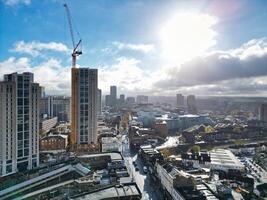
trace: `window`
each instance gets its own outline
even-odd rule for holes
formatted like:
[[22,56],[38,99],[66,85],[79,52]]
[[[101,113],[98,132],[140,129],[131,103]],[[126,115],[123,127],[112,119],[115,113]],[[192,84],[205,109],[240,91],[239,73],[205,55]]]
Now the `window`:
[[24,104],[27,105],[29,104],[29,99],[28,98],[24,98]]
[[18,157],[22,157],[23,155],[23,150],[18,150]]
[[29,114],[29,108],[28,107],[24,107],[24,114]]
[[29,90],[24,90],[24,97],[28,97],[29,95]]
[[28,156],[29,154],[29,149],[27,148],[28,149],[24,149],[24,156]]
[[19,150],[23,148],[23,142],[24,141],[20,140],[18,142],[18,148]]
[[18,132],[22,132],[23,130],[23,124],[18,124]]
[[12,165],[7,165],[6,168],[6,173],[11,173],[12,171]]
[[18,114],[23,114],[23,107],[18,107]]
[[29,132],[27,131],[28,132],[24,132],[24,139],[29,139]]
[[18,90],[18,96],[21,97],[23,96],[23,90]]
[[29,140],[24,140],[24,146],[25,148],[29,147]]
[[18,98],[18,103],[17,101],[18,106],[23,106],[23,99],[22,98]]

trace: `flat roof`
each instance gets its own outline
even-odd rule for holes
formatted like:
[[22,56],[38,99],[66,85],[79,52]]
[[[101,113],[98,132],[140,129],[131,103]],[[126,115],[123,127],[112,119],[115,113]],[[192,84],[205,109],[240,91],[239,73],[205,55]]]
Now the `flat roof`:
[[40,153],[49,153],[52,154],[50,153],[55,154],[66,152],[66,149],[61,149],[59,150],[52,150],[40,151]]
[[244,167],[244,166],[236,157],[230,150],[222,149],[216,149],[211,151],[210,150],[211,163],[213,164],[224,165],[233,166]]
[[110,156],[112,160],[123,160],[123,158],[121,154],[116,152],[109,152],[107,153],[90,154],[77,156],[79,158],[90,158],[102,156]]
[[136,185],[124,185],[124,186],[117,187],[119,186],[115,186],[97,191],[92,193],[83,195],[83,196],[71,198],[71,199],[80,200],[90,199],[91,200],[96,200],[108,198],[123,197],[131,196],[136,195],[141,195],[138,190]]
[[21,190],[26,190],[27,187],[33,187],[31,186],[38,183],[41,184],[42,182],[42,181],[51,177],[55,177],[56,178],[58,176],[63,174],[61,173],[68,171],[72,171],[73,169],[73,167],[71,165],[67,165],[60,168],[49,172],[36,177],[25,181],[0,191],[0,195],[1,197],[6,195],[12,192],[15,192]]
[[117,142],[118,144],[119,141],[117,137],[102,137],[101,140],[102,142],[107,143],[113,143]]

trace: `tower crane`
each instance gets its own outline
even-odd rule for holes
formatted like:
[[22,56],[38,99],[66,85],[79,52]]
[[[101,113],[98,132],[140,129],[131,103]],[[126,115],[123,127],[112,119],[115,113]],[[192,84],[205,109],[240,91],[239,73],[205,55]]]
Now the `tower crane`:
[[82,54],[82,50],[79,50],[79,47],[81,47],[82,40],[80,38],[77,44],[76,45],[75,40],[72,26],[72,22],[71,18],[70,11],[67,4],[66,3],[64,4],[63,5],[66,11],[67,15],[68,21],[70,32],[73,48],[72,55],[72,67],[75,68],[76,66],[76,60],[77,56],[81,55]]

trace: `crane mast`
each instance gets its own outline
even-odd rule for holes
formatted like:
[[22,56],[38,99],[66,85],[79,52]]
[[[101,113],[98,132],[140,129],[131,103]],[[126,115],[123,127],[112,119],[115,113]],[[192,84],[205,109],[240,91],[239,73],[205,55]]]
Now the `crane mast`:
[[78,49],[81,45],[82,40],[80,38],[77,44],[76,45],[75,40],[72,26],[72,22],[71,18],[70,11],[67,4],[66,3],[64,4],[63,5],[66,11],[67,15],[68,22],[69,26],[70,33],[73,47],[72,56],[72,67],[75,68],[76,68],[76,62],[77,56],[81,55],[82,54],[82,50],[78,50]]

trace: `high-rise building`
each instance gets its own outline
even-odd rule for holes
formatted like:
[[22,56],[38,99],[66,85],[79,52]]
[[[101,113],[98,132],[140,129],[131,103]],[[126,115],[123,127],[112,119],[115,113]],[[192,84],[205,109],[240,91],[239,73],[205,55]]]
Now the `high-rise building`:
[[120,105],[123,105],[125,102],[125,95],[123,94],[121,94],[119,100]]
[[52,96],[49,96],[41,98],[40,103],[40,111],[41,119],[43,119],[48,118],[53,116],[53,111],[52,100],[53,100]]
[[195,95],[188,95],[187,98],[187,105],[188,113],[193,114],[197,114],[197,108]]
[[110,95],[106,95],[105,98],[105,106],[111,106],[110,97]]
[[47,96],[41,99],[40,105],[41,103],[40,113],[43,118],[49,117],[47,118],[57,117],[59,122],[70,122],[70,97],[60,96]]
[[45,87],[41,86],[41,98],[44,98],[46,95],[45,91]]
[[97,113],[100,114],[101,114],[102,110],[102,93],[101,89],[98,89],[97,94]]
[[267,104],[261,104],[259,108],[259,119],[262,121],[267,122]]
[[0,176],[19,171],[24,171],[39,166],[39,125],[41,89],[38,83],[34,83],[34,77],[32,73],[26,72],[21,74],[15,73],[4,75],[4,81],[0,82]]
[[177,104],[177,108],[183,108],[185,105],[185,99],[183,95],[181,94],[177,94],[176,96]]
[[126,104],[129,105],[136,103],[135,102],[135,97],[127,97],[126,100]]
[[140,95],[138,95],[136,99],[137,104],[148,104],[148,96]]
[[70,139],[71,145],[90,144],[97,142],[97,101],[98,79],[98,73],[97,69],[81,68],[72,68],[72,84],[71,89],[72,87],[71,108],[71,135]]
[[54,114],[50,117],[57,117],[59,122],[70,122],[70,101],[71,101],[70,97],[60,96],[54,96],[52,100],[52,106],[53,110],[52,114]]
[[110,86],[110,100],[111,106],[116,106],[117,102],[117,87],[115,86]]

